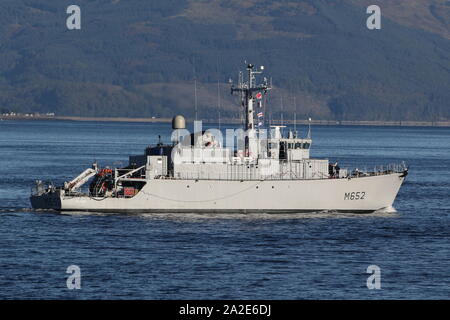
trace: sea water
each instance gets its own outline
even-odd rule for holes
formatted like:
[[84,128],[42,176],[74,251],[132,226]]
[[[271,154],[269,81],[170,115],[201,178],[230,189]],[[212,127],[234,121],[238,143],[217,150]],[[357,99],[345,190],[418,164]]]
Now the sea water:
[[[300,214],[148,214],[130,215],[42,212],[32,210],[29,201],[30,190],[37,178],[60,184],[76,176],[95,161],[102,166],[126,166],[129,154],[141,154],[146,146],[157,143],[160,135],[163,142],[170,142],[170,124],[112,122],[40,121],[0,121],[0,298],[45,299],[426,299],[450,298],[450,128],[420,127],[317,126],[312,127],[312,157],[338,161],[341,168],[371,169],[375,166],[405,161],[411,170],[399,193],[393,209],[369,214],[304,213]],[[80,269],[81,289],[68,289],[66,269],[73,264]],[[368,290],[367,281],[372,274],[366,271],[372,265],[379,267],[381,289]],[[307,127],[299,127],[302,134],[306,135]]]

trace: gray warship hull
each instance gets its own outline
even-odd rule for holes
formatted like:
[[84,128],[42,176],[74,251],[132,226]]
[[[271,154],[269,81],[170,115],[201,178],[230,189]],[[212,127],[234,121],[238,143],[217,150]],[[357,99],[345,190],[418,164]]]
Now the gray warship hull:
[[39,209],[49,209],[61,211],[83,211],[116,213],[165,212],[250,213],[258,212],[263,213],[312,212],[331,211],[361,213],[368,213],[392,207],[397,194],[405,178],[405,173],[393,173],[384,175],[352,178],[309,180],[247,181],[199,180],[184,180],[156,179],[149,181],[133,198],[110,198],[92,197],[84,195],[76,196],[67,196],[60,192],[56,192],[45,195],[31,197],[32,207]]
[[[213,213],[228,212],[239,213],[262,212],[307,212],[316,211],[371,212],[391,207],[408,172],[405,164],[375,167],[373,171],[366,171],[342,169],[337,162],[330,163],[328,159],[317,159],[309,157],[312,142],[310,125],[306,137],[301,137],[294,124],[294,130],[289,129],[287,135],[283,134],[286,127],[282,125],[269,125],[270,130],[266,130],[264,118],[266,95],[271,89],[271,85],[265,76],[262,83],[257,84],[256,77],[264,71],[263,66],[257,70],[251,63],[247,67],[247,80],[240,71],[238,85],[231,85],[231,93],[238,96],[243,113],[243,127],[236,130],[226,130],[226,138],[224,142],[222,131],[215,129],[202,130],[201,121],[194,121],[194,132],[190,133],[186,128],[185,118],[179,115],[173,118],[171,144],[160,143],[148,147],[143,154],[130,156],[127,167],[113,169],[108,167],[102,169],[95,163],[72,180],[57,188],[50,183],[47,188],[39,179],[31,197],[32,208],[68,211],[86,211],[120,213],[127,212],[204,212]],[[83,192],[82,187],[89,182],[89,188]]]

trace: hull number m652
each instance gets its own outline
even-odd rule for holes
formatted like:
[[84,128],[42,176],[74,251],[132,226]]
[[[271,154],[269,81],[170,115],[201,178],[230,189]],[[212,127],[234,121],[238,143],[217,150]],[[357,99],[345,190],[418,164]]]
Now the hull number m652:
[[344,198],[344,200],[364,200],[366,195],[366,192],[360,191],[362,192],[351,192],[345,193]]

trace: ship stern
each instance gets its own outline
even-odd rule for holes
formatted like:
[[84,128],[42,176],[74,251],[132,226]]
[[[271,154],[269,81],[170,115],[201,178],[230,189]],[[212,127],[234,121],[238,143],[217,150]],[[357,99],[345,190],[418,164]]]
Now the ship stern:
[[31,205],[33,209],[48,210],[60,210],[62,207],[61,194],[61,190],[57,189],[52,186],[44,189],[42,181],[36,181],[36,185],[33,189],[30,198]]

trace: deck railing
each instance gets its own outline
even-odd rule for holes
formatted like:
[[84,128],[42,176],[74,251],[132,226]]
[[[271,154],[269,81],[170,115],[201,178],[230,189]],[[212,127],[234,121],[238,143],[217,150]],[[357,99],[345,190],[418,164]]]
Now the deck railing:
[[293,168],[288,166],[282,167],[281,171],[275,174],[268,174],[262,175],[260,171],[254,167],[247,168],[243,166],[238,166],[228,165],[226,172],[215,172],[211,173],[201,172],[183,172],[180,176],[174,175],[155,177],[161,179],[186,180],[219,180],[234,181],[281,180],[313,180],[338,179],[359,178],[373,176],[377,176],[405,172],[408,168],[405,163],[401,163],[397,164],[392,164],[376,166],[372,170],[362,169],[364,170],[358,169],[351,170],[344,168],[340,169],[340,176],[325,174],[323,172],[309,173],[305,175],[303,170],[298,167]]

